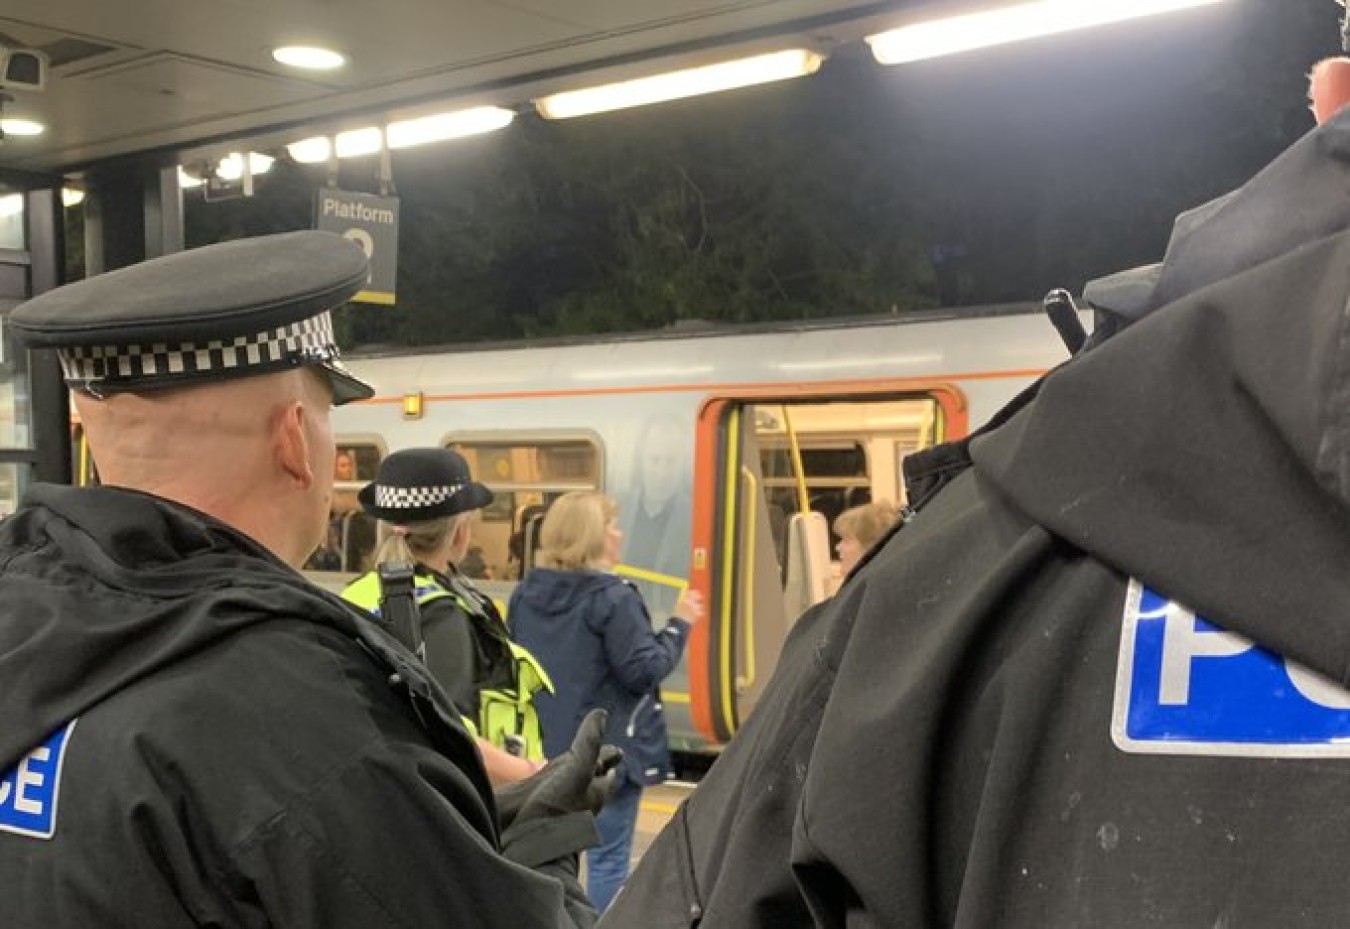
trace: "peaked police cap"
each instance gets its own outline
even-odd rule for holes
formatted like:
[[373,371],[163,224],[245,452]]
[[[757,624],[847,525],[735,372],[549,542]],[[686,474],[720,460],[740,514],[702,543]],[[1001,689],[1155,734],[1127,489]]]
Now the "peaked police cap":
[[394,452],[381,462],[375,481],[361,489],[358,498],[365,512],[379,519],[397,524],[404,524],[440,518],[482,508],[492,501],[494,495],[486,486],[473,480],[467,463],[461,455],[449,449],[433,448],[418,448]]
[[331,311],[343,305],[363,287],[368,277],[367,259],[359,245],[329,232],[304,231],[225,242],[164,256],[52,290],[16,308],[8,320],[20,339],[31,347],[57,349],[69,387],[97,397],[117,392],[146,391],[313,366],[323,370],[331,383],[336,404],[372,397],[373,389],[342,366],[333,334]]

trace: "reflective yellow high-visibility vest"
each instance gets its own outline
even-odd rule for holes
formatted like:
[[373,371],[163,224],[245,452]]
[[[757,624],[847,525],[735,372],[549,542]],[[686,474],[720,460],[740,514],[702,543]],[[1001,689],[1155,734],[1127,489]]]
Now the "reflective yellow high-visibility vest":
[[[507,639],[514,661],[515,686],[510,688],[479,688],[478,719],[465,721],[469,728],[494,745],[535,761],[544,759],[542,732],[532,697],[542,689],[553,693],[552,682],[538,660],[524,648]],[[503,623],[495,607],[486,597],[472,598],[465,592],[446,588],[434,577],[418,572],[414,579],[414,593],[419,609],[438,599],[449,598],[467,617],[484,617],[490,622]],[[370,613],[378,616],[382,589],[377,572],[372,571],[358,578],[342,591],[343,598]]]

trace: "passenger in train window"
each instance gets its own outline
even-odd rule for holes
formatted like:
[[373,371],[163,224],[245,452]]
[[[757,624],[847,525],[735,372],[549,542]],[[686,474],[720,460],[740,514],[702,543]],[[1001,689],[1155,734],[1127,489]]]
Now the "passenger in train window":
[[330,315],[366,284],[365,253],[339,235],[297,232],[194,249],[55,289],[15,309],[5,323],[30,345],[56,350],[104,480],[97,488],[34,484],[0,530],[0,924],[68,929],[106,926],[343,929],[399,925],[553,929],[595,921],[576,877],[579,850],[597,840],[592,812],[602,802],[613,752],[601,748],[602,717],[585,722],[570,752],[495,800],[473,741],[421,663],[383,628],[297,571],[326,529],[335,466],[329,407],[373,394],[339,364]]
[[[533,698],[548,682],[532,655],[511,641],[505,624],[492,600],[476,589],[457,567],[469,550],[474,522],[493,496],[486,486],[473,480],[466,459],[451,449],[423,448],[397,451],[382,460],[375,480],[360,490],[359,499],[365,512],[382,523],[386,535],[375,560],[378,566],[398,561],[415,565],[415,597],[420,613],[425,664],[464,718],[473,722],[492,783],[502,784],[528,777],[542,765],[543,745]],[[383,590],[378,570],[373,569],[347,585],[342,597],[379,617]]]
[[643,786],[664,782],[671,766],[659,684],[674,669],[684,649],[690,629],[703,615],[702,597],[692,590],[682,596],[673,615],[659,632],[654,631],[647,609],[638,590],[611,572],[620,559],[624,535],[617,525],[618,510],[612,500],[596,491],[566,493],[551,505],[542,522],[537,562],[511,597],[508,613],[514,638],[540,658],[554,682],[556,692],[537,696],[548,755],[563,750],[574,736],[578,722],[597,707],[609,711],[606,741],[624,749],[617,792],[597,819],[602,844],[587,853],[588,893],[602,913],[628,874],[632,843]]
[[833,530],[838,537],[837,550],[839,555],[841,576],[846,577],[866,552],[894,525],[897,517],[897,510],[894,504],[884,499],[851,507],[840,514],[834,521]]
[[322,543],[304,564],[304,571],[336,571],[361,569],[373,552],[374,542],[373,524],[360,512],[355,490],[350,486],[357,478],[356,457],[352,449],[339,447],[334,460],[334,481],[328,530]]
[[1350,898],[1344,863],[1350,852],[1350,571],[1350,146],[1350,59],[1333,59],[1314,70],[1312,101],[1322,123],[1236,192],[1177,219],[1163,265],[1088,285],[1087,298],[1102,320],[1084,352],[1053,372],[975,440],[909,456],[905,476],[917,513],[831,598],[797,623],[775,676],[749,719],[644,858],[602,921],[605,928],[700,925],[744,929],[839,926],[1040,929],[1047,927],[1320,927],[1345,925]]

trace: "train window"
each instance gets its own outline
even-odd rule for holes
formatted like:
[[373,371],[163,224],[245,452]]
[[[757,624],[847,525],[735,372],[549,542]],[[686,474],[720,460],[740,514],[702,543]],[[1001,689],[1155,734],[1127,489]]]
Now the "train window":
[[18,502],[23,495],[30,477],[29,466],[15,463],[0,464],[0,518],[10,515],[17,509]]
[[[10,327],[5,324],[3,311],[15,301],[0,299],[0,448],[11,449],[30,448],[33,440],[32,427],[32,414],[27,363],[28,352],[15,342]],[[0,269],[7,267],[0,262]]]
[[334,463],[333,499],[326,539],[305,564],[306,570],[354,573],[361,573],[370,569],[373,564],[377,539],[377,521],[361,510],[357,497],[360,488],[374,479],[385,453],[382,444],[373,440],[341,438],[338,443]]
[[455,439],[446,444],[463,454],[476,478],[494,491],[494,501],[482,511],[480,522],[474,529],[474,546],[461,568],[472,578],[518,580],[526,559],[526,543],[533,520],[555,499],[568,491],[600,488],[602,454],[598,441],[591,437],[504,438],[493,436]]
[[839,543],[833,531],[834,520],[846,509],[881,498],[901,503],[905,497],[901,467],[904,457],[939,440],[941,410],[936,400],[925,398],[857,401],[793,402],[754,405],[748,421],[753,422],[766,504],[780,565],[786,571],[783,528],[792,515],[802,510],[797,461],[799,454],[808,509],[823,515],[830,529],[830,551]]
[[25,198],[21,193],[0,195],[0,249],[22,250],[26,248],[25,223]]

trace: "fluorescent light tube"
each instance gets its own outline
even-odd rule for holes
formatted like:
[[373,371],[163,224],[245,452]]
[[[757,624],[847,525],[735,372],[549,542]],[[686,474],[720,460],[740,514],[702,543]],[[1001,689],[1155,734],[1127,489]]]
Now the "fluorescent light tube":
[[1043,0],[1039,2],[918,23],[867,37],[875,58],[882,64],[906,63],[1053,34],[1218,3],[1225,0]]
[[802,48],[776,52],[551,95],[536,100],[535,105],[541,116],[552,119],[561,119],[644,105],[808,75],[819,69],[823,56]]

